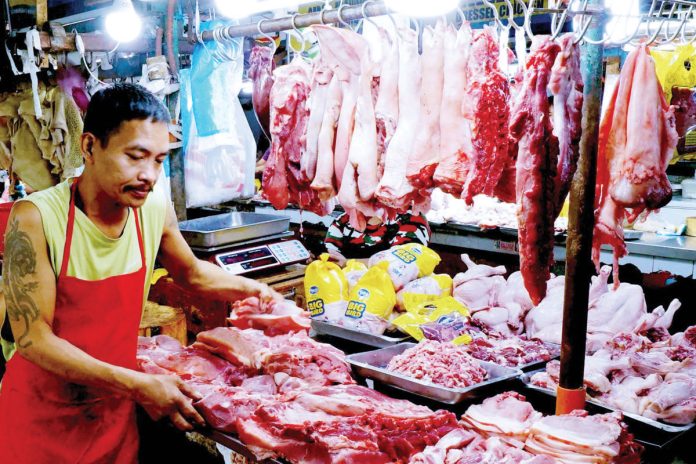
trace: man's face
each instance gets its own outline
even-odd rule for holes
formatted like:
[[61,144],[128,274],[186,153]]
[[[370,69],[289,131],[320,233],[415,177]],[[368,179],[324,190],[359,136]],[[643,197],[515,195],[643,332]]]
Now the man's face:
[[[160,174],[163,162],[167,155],[169,147],[168,125],[164,122],[154,122],[150,120],[131,120],[122,123],[117,131],[111,134],[105,147],[95,138],[92,144],[92,155],[86,158],[96,176],[97,181],[105,195],[121,206],[138,208],[143,205],[148,195],[152,190]],[[90,133],[82,136],[94,138]]]

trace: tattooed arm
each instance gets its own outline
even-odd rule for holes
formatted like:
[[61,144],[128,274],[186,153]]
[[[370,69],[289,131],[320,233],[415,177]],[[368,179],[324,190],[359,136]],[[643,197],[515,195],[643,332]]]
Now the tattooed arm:
[[94,358],[67,341],[55,335],[52,329],[56,295],[56,277],[50,262],[40,214],[36,206],[29,202],[19,202],[13,207],[6,231],[3,277],[8,316],[19,354],[29,361],[73,383],[109,390],[132,398],[142,404],[154,419],[169,416],[177,427],[190,430],[193,421],[203,424],[203,420],[191,405],[190,397],[195,399],[197,395],[177,377],[145,374],[106,363]]

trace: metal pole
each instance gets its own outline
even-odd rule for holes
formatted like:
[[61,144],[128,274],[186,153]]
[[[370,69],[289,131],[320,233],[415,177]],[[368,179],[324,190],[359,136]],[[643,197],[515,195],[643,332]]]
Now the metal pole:
[[[571,186],[568,234],[566,249],[566,267],[560,377],[556,408],[557,414],[563,414],[579,408],[584,408],[585,392],[583,387],[589,290],[593,268],[591,253],[594,223],[594,206],[599,125],[603,88],[603,45],[584,43],[581,47],[581,65],[584,83],[584,98],[582,124],[582,137],[580,143],[580,156],[577,170]],[[593,15],[591,25],[585,35],[594,40],[601,40],[604,32],[604,16]],[[602,8],[603,0],[589,0],[588,9]]]
[[[335,9],[307,14],[300,14],[295,16],[294,25],[292,17],[273,19],[263,21],[260,28],[262,32],[267,33],[284,31],[293,29],[294,27],[301,28],[307,27],[316,24],[322,24],[339,23],[339,9]],[[369,17],[385,15],[389,13],[388,8],[381,2],[371,2],[364,7],[365,15],[363,15],[363,5],[351,6],[347,6],[340,9],[340,17],[345,22],[361,19],[365,17]],[[258,35],[257,23],[242,25],[225,27],[225,32],[224,36],[231,37],[242,37]],[[202,33],[203,40],[208,41],[214,40],[213,30],[209,30]]]

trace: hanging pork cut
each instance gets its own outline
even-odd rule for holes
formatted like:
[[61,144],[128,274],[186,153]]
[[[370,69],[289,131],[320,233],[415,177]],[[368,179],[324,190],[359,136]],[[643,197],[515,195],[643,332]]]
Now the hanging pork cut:
[[315,190],[323,201],[327,201],[335,196],[337,191],[335,179],[334,150],[334,145],[337,127],[341,109],[343,92],[341,80],[334,74],[328,87],[326,97],[326,102],[319,132],[317,144],[317,162],[315,176],[311,184],[311,189]]
[[527,60],[522,87],[511,110],[510,133],[518,145],[516,185],[518,212],[520,267],[525,285],[534,304],[539,304],[546,294],[546,284],[550,277],[550,266],[553,260],[554,224],[556,203],[555,186],[556,169],[558,154],[558,139],[553,135],[547,96],[547,88],[553,64],[561,48],[547,36],[536,36],[533,41],[531,52]]
[[262,178],[264,195],[276,209],[284,209],[289,205],[290,197],[288,175],[288,167],[290,155],[295,152],[299,156],[303,148],[304,131],[309,114],[306,103],[310,90],[309,76],[306,63],[300,60],[278,68],[274,74],[275,82],[270,93],[271,119],[270,131],[272,138],[271,150]]
[[411,204],[414,188],[406,176],[407,172],[408,162],[418,130],[420,118],[420,101],[419,97],[421,90],[421,58],[418,52],[418,38],[415,31],[407,29],[400,31],[398,89],[398,123],[394,134],[386,150],[384,165],[384,172],[379,184],[376,195],[380,202],[386,206],[401,211],[407,210]]
[[556,192],[557,198],[556,215],[562,210],[563,203],[569,191],[571,182],[575,173],[579,156],[579,144],[582,132],[583,83],[580,66],[580,52],[579,45],[574,43],[575,39],[574,34],[570,33],[563,36],[559,41],[561,49],[553,66],[548,90],[554,95],[554,108],[553,112],[554,128],[554,135],[559,139],[559,152],[556,183]]
[[322,201],[314,190],[309,188],[309,184],[301,172],[301,161],[305,146],[307,125],[309,120],[309,108],[307,104],[311,86],[313,66],[299,57],[291,63],[276,70],[274,75],[275,83],[271,92],[271,133],[272,137],[271,152],[263,174],[263,187],[264,195],[276,209],[285,209],[291,202],[300,208],[322,216],[330,213],[334,205],[332,201],[326,202]]
[[642,45],[631,52],[627,58],[600,126],[595,207],[595,224],[593,246],[593,261],[599,266],[600,249],[603,244],[609,244],[613,247],[615,285],[618,285],[618,259],[626,254],[623,232],[623,220],[634,221],[640,213],[657,209],[665,205],[670,201],[672,193],[666,174],[666,169],[678,141],[673,109],[667,103],[657,78],[654,61],[650,56],[646,46]]
[[358,93],[359,78],[361,71],[361,57],[367,54],[367,45],[362,37],[334,27],[319,25],[315,25],[314,30],[317,35],[322,55],[322,60],[329,65],[342,83],[343,95],[335,140],[334,159],[335,179],[339,190],[344,170],[348,160],[351,139],[353,134]]
[[474,34],[468,62],[468,70],[469,76],[466,95],[463,104],[464,115],[471,121],[473,149],[468,173],[462,196],[468,204],[472,204],[474,195],[482,193],[492,197],[505,167],[510,162],[508,146],[509,98],[510,91],[507,77],[498,68],[499,45],[493,28],[486,28]]
[[384,61],[380,77],[379,90],[375,110],[375,115],[377,131],[378,163],[378,173],[380,180],[384,172],[386,151],[396,130],[399,113],[399,95],[398,90],[399,68],[399,44],[396,37],[386,37],[383,54]]
[[315,176],[318,159],[318,149],[320,133],[324,113],[327,110],[329,85],[333,75],[332,69],[320,59],[315,61],[312,79],[312,85],[308,103],[309,109],[309,119],[307,125],[304,148],[300,163],[302,179],[307,182],[312,182]]
[[255,46],[251,52],[250,59],[249,76],[252,80],[253,84],[252,99],[253,108],[258,118],[260,125],[267,137],[270,137],[270,94],[274,83],[273,72],[275,65],[273,59],[272,48],[264,46]]
[[[423,32],[421,61],[422,79],[420,98],[420,119],[418,131],[412,151],[408,160],[407,177],[414,187],[418,189],[427,189],[432,187],[432,178],[435,170],[440,160],[440,123],[444,81],[445,77],[444,70],[444,46],[445,24],[440,20],[434,28],[427,27]],[[462,86],[462,82],[456,85]]]
[[468,174],[469,158],[473,150],[471,143],[471,131],[469,122],[462,112],[462,105],[465,99],[467,82],[467,63],[471,38],[471,30],[468,23],[463,23],[462,27],[456,32],[453,27],[448,28],[445,38],[444,73],[443,94],[440,112],[440,162],[434,173],[434,182],[441,190],[459,197]]

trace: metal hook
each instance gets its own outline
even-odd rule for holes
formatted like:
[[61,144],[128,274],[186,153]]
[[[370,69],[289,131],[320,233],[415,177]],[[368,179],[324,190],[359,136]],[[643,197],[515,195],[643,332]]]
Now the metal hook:
[[459,17],[462,24],[466,23],[467,21],[462,8],[461,5],[458,5],[456,9],[456,12]]
[[[534,35],[531,28],[531,17],[534,10],[534,2],[530,2],[529,7],[523,7],[524,11],[524,27],[528,37],[533,40]],[[523,1],[519,3],[524,4]]]
[[552,30],[551,39],[554,40],[558,37],[567,19],[570,10],[575,0],[570,0],[563,12],[561,13],[560,20],[558,18],[557,13],[554,13],[552,21]]
[[494,19],[498,26],[502,28],[506,27],[502,24],[502,22],[498,13],[497,6],[492,3],[488,0],[483,0],[484,4],[492,9],[494,15]]
[[363,17],[363,19],[368,21],[369,22],[378,29],[382,27],[378,25],[372,18],[367,16],[366,12],[366,8],[370,3],[374,3],[374,0],[367,0],[362,4],[361,9],[361,13]]
[[269,21],[269,19],[263,19],[258,22],[257,27],[258,34],[265,38],[269,40],[271,45],[272,51],[271,56],[275,55],[275,53],[277,49],[277,45],[275,41],[272,36],[269,35],[269,34],[262,31],[262,26],[264,22]]
[[345,5],[341,4],[337,11],[337,17],[340,24],[347,28],[352,30],[352,29],[349,23],[344,20],[343,15],[343,9],[349,5]]
[[515,8],[510,0],[505,0],[506,5],[507,3],[508,11],[508,26],[510,26],[516,30],[518,30],[522,29],[522,26],[518,25],[514,20],[514,10]]

